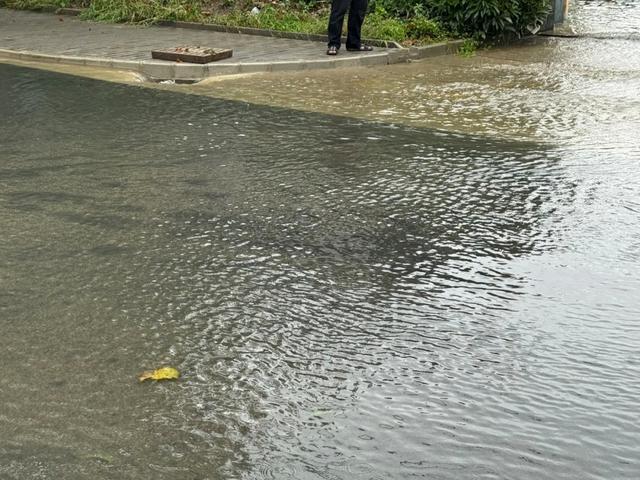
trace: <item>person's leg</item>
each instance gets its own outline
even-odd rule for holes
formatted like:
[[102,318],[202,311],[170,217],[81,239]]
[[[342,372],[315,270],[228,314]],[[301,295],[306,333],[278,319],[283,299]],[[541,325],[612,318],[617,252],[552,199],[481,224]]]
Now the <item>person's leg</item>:
[[361,28],[364,21],[368,5],[368,0],[351,0],[348,21],[348,36],[346,45],[348,49],[359,49],[361,45]]
[[350,5],[350,0],[332,0],[332,6],[329,19],[328,32],[328,47],[334,46],[339,48],[341,44],[341,39],[344,17]]

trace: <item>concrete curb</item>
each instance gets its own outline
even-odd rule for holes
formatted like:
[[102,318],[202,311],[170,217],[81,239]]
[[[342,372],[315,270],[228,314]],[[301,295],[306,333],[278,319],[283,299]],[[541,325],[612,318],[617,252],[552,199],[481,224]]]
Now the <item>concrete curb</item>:
[[115,58],[95,57],[86,57],[44,54],[31,51],[20,51],[0,48],[0,58],[26,61],[87,66],[132,71],[140,74],[152,81],[172,80],[176,81],[195,82],[214,76],[247,73],[274,72],[356,67],[405,63],[415,59],[426,58],[455,53],[462,41],[453,41],[423,47],[397,48],[381,52],[365,53],[357,56],[325,58],[269,62],[260,62],[212,63],[204,65],[151,60],[119,60]]
[[465,40],[454,40],[430,45],[414,47],[413,46],[409,48],[409,59],[415,59],[431,58],[433,57],[445,55],[455,54],[463,44]]
[[79,16],[84,10],[85,9],[75,8],[66,8],[62,7],[64,8],[59,8],[54,12],[57,14],[62,15],[75,16]]
[[333,58],[312,60],[297,60],[277,62],[223,63],[213,63],[205,65],[167,62],[150,60],[136,61],[99,57],[80,57],[61,55],[52,55],[29,51],[19,51],[0,49],[0,59],[27,61],[60,64],[87,66],[132,71],[140,74],[152,81],[172,80],[190,82],[196,82],[212,76],[246,73],[293,71],[367,66],[372,65],[384,65],[401,61],[407,61],[400,56],[391,57],[387,52],[370,54],[354,57]]

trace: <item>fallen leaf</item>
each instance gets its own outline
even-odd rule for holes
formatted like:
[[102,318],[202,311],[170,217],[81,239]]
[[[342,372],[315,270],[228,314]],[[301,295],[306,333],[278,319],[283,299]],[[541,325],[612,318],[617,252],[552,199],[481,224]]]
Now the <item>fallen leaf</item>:
[[146,371],[142,373],[139,377],[139,381],[142,382],[150,379],[158,381],[163,380],[167,380],[178,379],[180,375],[179,371],[177,369],[170,367],[164,367],[151,371]]

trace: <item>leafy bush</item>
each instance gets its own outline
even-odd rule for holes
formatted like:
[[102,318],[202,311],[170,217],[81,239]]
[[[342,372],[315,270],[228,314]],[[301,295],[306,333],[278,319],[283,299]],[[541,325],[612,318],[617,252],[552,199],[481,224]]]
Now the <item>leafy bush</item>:
[[520,5],[520,14],[519,23],[515,26],[523,31],[527,30],[533,31],[541,26],[551,10],[551,0],[529,0],[527,1],[522,1]]
[[370,8],[373,10],[383,10],[394,16],[407,18],[416,15],[424,14],[424,0],[370,0]]
[[[311,12],[301,9],[279,7],[268,5],[261,9],[260,14],[252,15],[246,10],[231,10],[221,15],[215,15],[207,19],[213,23],[228,25],[260,28],[294,32],[303,32],[323,35],[327,33],[328,11],[320,12]],[[362,35],[366,38],[393,40],[400,42],[407,39],[407,21],[390,16],[382,9],[369,14],[363,26]],[[434,25],[429,25],[422,30],[434,30]],[[344,25],[346,34],[347,21]]]
[[[405,41],[437,40],[446,37],[448,33],[482,39],[509,34],[519,35],[534,30],[541,25],[549,11],[550,0],[370,0],[370,12],[363,28],[363,35],[367,37]],[[247,26],[314,33],[325,33],[330,0],[307,0],[0,0],[0,4],[15,8],[32,9],[55,6],[88,6],[83,16],[91,19],[115,22],[139,22],[152,23],[160,20],[213,21],[230,25]],[[260,15],[250,16],[248,12],[255,5],[262,6]]]
[[409,18],[422,15],[438,20],[451,31],[461,34],[467,34],[482,38],[493,37],[511,33],[519,35],[540,25],[546,17],[550,8],[550,0],[372,0],[373,8],[383,8],[392,15]]
[[446,31],[437,21],[430,19],[422,15],[417,15],[414,17],[409,19],[406,24],[406,32],[408,37],[419,39],[424,39],[439,40],[446,37]]
[[476,41],[472,39],[465,39],[462,44],[458,49],[457,54],[463,57],[468,58],[474,56],[477,50],[477,46],[478,46]]
[[400,42],[407,38],[406,23],[399,19],[391,16],[382,8],[378,8],[367,16],[362,29],[362,35],[366,38],[373,38],[393,40]]

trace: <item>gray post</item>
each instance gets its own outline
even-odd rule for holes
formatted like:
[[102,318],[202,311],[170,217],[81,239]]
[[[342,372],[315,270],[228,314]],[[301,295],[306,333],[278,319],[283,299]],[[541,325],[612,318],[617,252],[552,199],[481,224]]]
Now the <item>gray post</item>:
[[546,20],[543,24],[540,30],[543,31],[553,30],[554,25],[563,23],[565,19],[566,13],[568,8],[569,0],[551,0],[551,11]]

